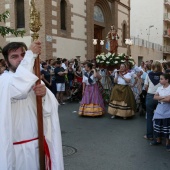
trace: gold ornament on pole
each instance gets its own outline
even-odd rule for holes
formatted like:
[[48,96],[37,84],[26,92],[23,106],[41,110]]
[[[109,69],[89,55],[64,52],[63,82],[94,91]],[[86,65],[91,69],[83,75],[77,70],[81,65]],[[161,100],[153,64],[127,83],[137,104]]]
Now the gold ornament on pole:
[[[40,170],[45,170],[45,161],[44,144],[44,138],[43,123],[43,119],[42,102],[42,97],[38,96],[36,97],[37,107],[37,113],[38,131],[39,149],[39,156]],[[40,12],[38,12],[35,6],[35,1],[33,0],[31,0],[30,5],[31,5],[30,10],[30,22],[29,26],[31,31],[33,32],[31,36],[33,39],[33,41],[37,40],[39,37],[38,30],[39,32],[40,28],[42,25],[40,21]],[[39,54],[35,61],[35,73],[38,78],[39,76],[39,80],[36,83],[36,85],[41,84],[40,67],[40,63]]]
[[34,39],[32,40],[37,40],[39,36],[38,31],[39,31],[41,26],[42,26],[40,19],[40,12],[37,11],[35,7],[35,1],[33,0],[31,0],[30,16],[30,26],[29,24],[30,30],[34,33],[30,36]]

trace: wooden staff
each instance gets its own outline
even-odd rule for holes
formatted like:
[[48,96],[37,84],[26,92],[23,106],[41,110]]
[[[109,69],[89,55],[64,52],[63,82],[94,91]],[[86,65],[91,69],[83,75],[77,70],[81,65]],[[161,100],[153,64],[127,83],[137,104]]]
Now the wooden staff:
[[[37,96],[36,98],[37,106],[37,113],[38,131],[39,149],[39,156],[40,170],[45,170],[45,160],[44,143],[44,138],[43,123],[43,119],[42,102],[42,98],[41,96]],[[41,26],[42,26],[40,20],[40,13],[36,10],[35,5],[35,1],[33,0],[31,0],[30,17],[30,30],[34,33],[30,36],[33,38],[33,41],[37,40],[39,36],[38,31],[39,31]],[[40,61],[39,54],[35,61],[35,73],[38,78],[39,78],[37,82],[36,81],[36,85],[41,84],[40,65]]]

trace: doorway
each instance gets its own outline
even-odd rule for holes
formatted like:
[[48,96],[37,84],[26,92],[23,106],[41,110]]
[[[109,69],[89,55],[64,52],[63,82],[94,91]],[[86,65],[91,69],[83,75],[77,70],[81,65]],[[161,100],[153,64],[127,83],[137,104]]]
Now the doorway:
[[100,45],[100,40],[103,40],[103,29],[105,28],[97,25],[94,25],[94,39],[98,39],[97,43],[98,44],[94,46],[94,59],[95,59],[97,55],[102,53],[103,51],[103,46]]
[[143,61],[143,56],[138,56],[138,66],[140,66],[142,61]]

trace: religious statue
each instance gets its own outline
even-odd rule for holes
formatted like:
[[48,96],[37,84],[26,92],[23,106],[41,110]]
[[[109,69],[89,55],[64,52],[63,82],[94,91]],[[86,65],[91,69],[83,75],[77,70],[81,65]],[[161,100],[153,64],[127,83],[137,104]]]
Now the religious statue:
[[115,28],[112,24],[110,31],[108,33],[106,39],[107,37],[107,46],[108,52],[109,50],[112,54],[113,53],[117,54],[118,45],[118,41],[119,37],[117,32],[117,28],[116,30]]

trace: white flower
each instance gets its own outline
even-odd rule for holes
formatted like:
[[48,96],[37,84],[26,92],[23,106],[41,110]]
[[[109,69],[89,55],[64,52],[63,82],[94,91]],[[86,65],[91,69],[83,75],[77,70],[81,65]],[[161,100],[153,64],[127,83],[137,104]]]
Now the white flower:
[[116,64],[119,62],[117,61],[113,62]]
[[106,57],[104,56],[101,57],[103,58],[101,59],[106,60]]
[[101,61],[98,59],[95,61],[98,63]]
[[113,53],[112,56],[115,56],[115,53]]
[[107,53],[109,56],[112,55],[110,52]]
[[106,58],[109,58],[109,56],[110,55],[106,54]]
[[119,59],[119,57],[115,57],[115,59]]
[[111,60],[112,60],[112,58],[108,59]]
[[125,62],[125,60],[121,60],[121,62]]
[[101,55],[97,55],[96,58],[99,58],[100,56]]
[[108,62],[107,60],[106,64],[110,64],[109,60]]
[[104,63],[104,61],[100,61],[100,63]]

